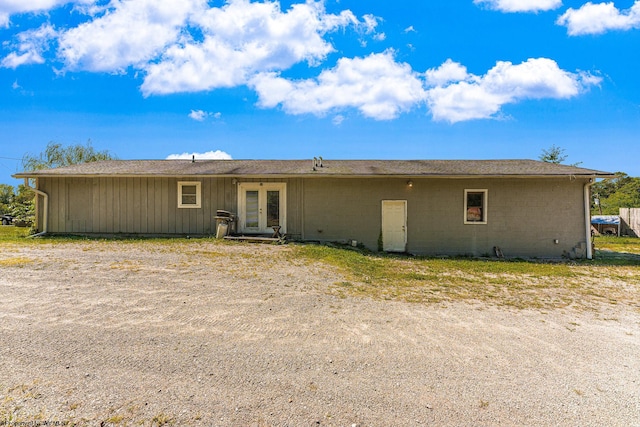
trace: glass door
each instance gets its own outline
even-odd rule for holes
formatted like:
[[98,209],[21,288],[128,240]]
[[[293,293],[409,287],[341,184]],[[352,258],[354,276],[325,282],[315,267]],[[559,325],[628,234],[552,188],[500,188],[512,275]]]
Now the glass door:
[[267,234],[271,235],[275,232],[274,227],[280,227],[280,233],[284,234],[286,231],[286,183],[241,183],[239,186],[239,198],[238,202],[239,222],[239,232],[258,234]]

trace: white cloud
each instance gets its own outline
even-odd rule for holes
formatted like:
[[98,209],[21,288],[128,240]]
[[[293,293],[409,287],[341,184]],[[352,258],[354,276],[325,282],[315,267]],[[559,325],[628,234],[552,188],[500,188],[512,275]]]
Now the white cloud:
[[[567,99],[578,95],[592,86],[600,83],[601,78],[588,73],[571,73],[560,69],[555,61],[544,58],[528,60],[515,66],[510,62],[499,62],[483,76],[468,74],[464,80],[458,82],[439,84],[427,91],[428,106],[435,121],[456,122],[475,119],[485,119],[495,117],[504,105],[518,102],[529,99]],[[444,65],[432,72],[437,75],[439,70],[457,68],[459,72],[464,68],[460,65],[447,61]]]
[[18,82],[16,79],[12,85],[12,89],[17,90],[21,88],[21,87]]
[[168,160],[174,160],[187,159],[191,160],[195,156],[195,160],[215,160],[219,159],[224,160],[229,160],[233,158],[229,154],[225,152],[220,150],[215,151],[210,151],[202,153],[192,152],[194,153],[189,153],[185,152],[180,154],[171,154],[165,158]]
[[465,80],[468,76],[467,69],[460,64],[449,59],[447,59],[444,63],[437,68],[428,70],[425,74],[427,84],[431,86],[441,86],[451,82],[455,82]]
[[340,59],[336,67],[322,72],[317,79],[290,81],[283,78],[274,73],[263,73],[255,77],[250,84],[259,94],[259,106],[267,108],[281,105],[286,112],[293,114],[302,114],[309,113],[322,116],[336,109],[357,108],[364,116],[380,120],[387,120],[395,118],[403,111],[407,111],[424,100],[424,90],[421,78],[407,63],[396,63],[392,50],[381,54],[372,54],[367,57],[354,59],[344,58]]
[[556,9],[562,5],[562,0],[474,0],[474,4],[481,5],[485,5],[490,9],[508,13],[521,12],[536,12],[552,10]]
[[405,33],[416,32],[415,28],[412,26],[410,26],[404,29],[404,31]]
[[22,32],[17,35],[18,42],[13,46],[18,52],[12,52],[8,55],[0,62],[0,66],[7,68],[16,68],[19,66],[29,64],[39,64],[44,63],[43,53],[49,49],[50,41],[56,37],[56,32],[50,24],[43,24],[40,28],[33,30],[29,30]]
[[194,120],[199,121],[203,121],[211,114],[201,110],[191,110],[189,117]]
[[205,121],[208,117],[212,117],[217,120],[221,119],[223,113],[219,112],[213,113],[212,112],[208,112],[201,110],[191,110],[190,114],[188,116],[192,119],[200,122]]
[[252,75],[259,72],[284,70],[299,62],[305,61],[312,65],[320,63],[335,49],[323,37],[326,33],[348,25],[363,26],[366,32],[375,27],[375,20],[368,16],[363,24],[349,11],[344,11],[337,15],[327,14],[322,3],[309,1],[303,4],[294,4],[287,12],[282,12],[278,2],[254,3],[243,0],[233,0],[221,8],[212,8],[192,17],[193,21],[203,31],[203,40],[184,39],[168,48],[158,63],[151,63],[146,67],[147,75],[141,88],[145,95],[208,90],[245,84]]
[[588,2],[578,9],[569,8],[563,15],[559,17],[556,23],[559,25],[566,26],[568,34],[573,36],[589,34],[601,34],[613,30],[628,30],[636,28],[640,28],[640,0],[636,0],[630,9],[622,11],[616,8],[613,2],[595,4]]
[[59,39],[59,55],[64,61],[68,69],[75,70],[118,72],[130,66],[141,67],[161,53],[166,47],[177,39],[183,26],[190,15],[201,7],[204,0],[113,0],[102,16],[64,32]]
[[[332,15],[326,12],[323,0],[307,0],[282,10],[278,1],[226,0],[214,8],[209,0],[0,0],[0,26],[7,25],[12,14],[44,11],[72,3],[76,14],[84,15],[85,23],[59,32],[49,24],[19,33],[12,42],[5,42],[4,47],[13,51],[0,60],[0,66],[9,68],[46,62],[49,49],[57,44],[57,57],[63,64],[63,71],[124,72],[130,68],[144,79],[140,90],[145,95],[203,91],[246,85],[258,92],[258,106],[265,108],[280,107],[289,114],[334,115],[333,123],[339,125],[344,119],[342,110],[357,109],[363,116],[381,120],[392,120],[405,112],[428,105],[434,120],[456,121],[496,117],[503,105],[538,98],[569,98],[600,82],[600,77],[585,73],[571,73],[560,69],[554,61],[546,59],[531,59],[519,65],[500,61],[482,77],[470,74],[464,66],[451,60],[423,73],[415,72],[409,64],[397,62],[392,50],[363,57],[339,59],[333,68],[320,71],[314,79],[288,80],[280,73],[302,62],[315,66],[321,64],[335,50],[327,33],[352,28],[361,44],[366,45],[366,39],[385,40],[385,33],[377,31],[381,18],[365,14],[360,20],[348,9]],[[635,23],[640,13],[640,0],[630,10],[621,13],[610,3],[595,5],[588,3],[577,11],[570,10],[558,20],[572,27],[583,21],[580,31],[595,31],[592,17],[579,22],[577,17],[597,6],[609,12],[599,14],[602,28],[625,28]],[[536,11],[556,8],[562,3],[558,0],[473,0],[478,4],[505,11]],[[220,113],[192,110],[188,116],[197,121],[221,117]],[[415,32],[414,26],[408,26],[404,33]]]
[[66,4],[73,3],[88,4],[93,3],[97,0],[16,0],[0,0],[0,27],[8,27],[10,23],[10,17],[13,15],[27,13],[35,13],[44,12]]

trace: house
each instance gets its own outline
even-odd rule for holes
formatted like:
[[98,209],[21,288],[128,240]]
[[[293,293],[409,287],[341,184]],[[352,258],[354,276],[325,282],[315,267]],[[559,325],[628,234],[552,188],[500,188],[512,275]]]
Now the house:
[[502,253],[507,257],[592,257],[589,212],[589,188],[596,178],[609,178],[615,176],[607,172],[530,160],[406,160],[319,160],[129,160],[95,162],[54,169],[19,173],[15,177],[34,182],[37,195],[37,228],[47,233],[109,235],[212,235],[216,233],[216,214],[219,209],[237,214],[237,232],[243,234],[272,234],[274,225],[291,240],[334,242],[359,242],[369,249],[430,255],[466,255],[479,256]]

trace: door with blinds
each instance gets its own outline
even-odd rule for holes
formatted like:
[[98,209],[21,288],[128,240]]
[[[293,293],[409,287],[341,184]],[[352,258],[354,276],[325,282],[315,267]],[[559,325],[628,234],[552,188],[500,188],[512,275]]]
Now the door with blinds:
[[239,216],[239,231],[243,233],[258,234],[274,234],[274,227],[280,227],[280,233],[286,233],[286,183],[241,183],[239,186],[239,204],[238,208]]

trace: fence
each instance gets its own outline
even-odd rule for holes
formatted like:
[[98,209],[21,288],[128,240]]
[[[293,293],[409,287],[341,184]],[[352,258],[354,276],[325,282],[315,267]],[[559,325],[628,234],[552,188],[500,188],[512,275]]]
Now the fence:
[[621,226],[620,235],[626,235],[636,237],[640,237],[640,208],[619,208],[620,220],[620,228]]

